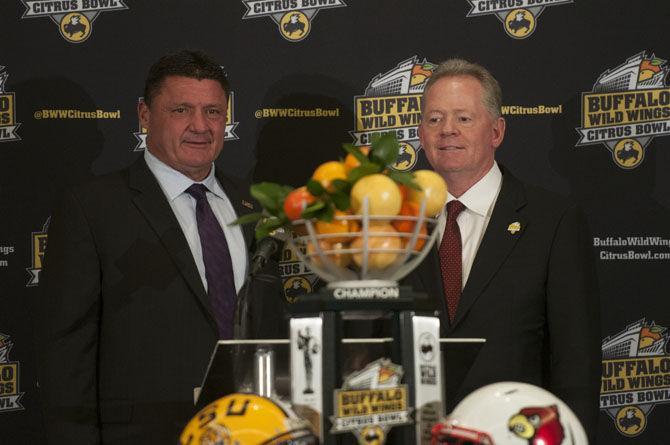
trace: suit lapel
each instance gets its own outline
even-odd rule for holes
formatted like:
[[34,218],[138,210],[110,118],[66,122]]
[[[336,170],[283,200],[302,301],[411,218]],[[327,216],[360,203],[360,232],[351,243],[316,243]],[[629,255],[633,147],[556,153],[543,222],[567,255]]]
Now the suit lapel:
[[129,168],[129,187],[138,192],[132,200],[157,235],[188,285],[207,315],[209,322],[218,334],[218,328],[212,313],[208,297],[203,285],[190,249],[179,224],[157,181],[145,163],[144,159],[140,159]]
[[[474,260],[468,279],[461,296],[452,329],[462,321],[473,304],[483,291],[509,255],[517,242],[523,234],[528,222],[518,212],[526,203],[522,184],[508,172],[501,167],[503,174],[502,186],[490,220]],[[514,230],[513,223],[518,223],[519,231]]]

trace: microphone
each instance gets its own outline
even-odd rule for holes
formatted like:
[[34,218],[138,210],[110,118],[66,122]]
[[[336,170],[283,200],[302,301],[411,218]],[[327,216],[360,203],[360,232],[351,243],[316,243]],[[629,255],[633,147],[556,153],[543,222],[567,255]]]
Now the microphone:
[[278,252],[280,252],[288,238],[289,234],[284,228],[280,227],[275,230],[268,236],[259,241],[255,252],[251,259],[250,268],[250,274],[252,277],[262,270],[269,259]]
[[234,314],[234,339],[246,339],[250,338],[249,314],[249,296],[254,285],[258,285],[257,280],[263,281],[269,279],[258,273],[262,270],[269,259],[283,248],[284,244],[290,235],[287,231],[280,227],[258,242],[257,247],[250,261],[250,272],[245,281],[245,283],[237,299]]

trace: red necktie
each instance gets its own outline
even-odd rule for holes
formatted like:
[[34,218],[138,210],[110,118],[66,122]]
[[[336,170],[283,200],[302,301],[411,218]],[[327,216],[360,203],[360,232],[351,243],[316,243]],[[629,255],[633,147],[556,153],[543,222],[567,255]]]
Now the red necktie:
[[453,322],[462,290],[462,253],[461,236],[458,224],[456,219],[461,212],[466,208],[460,201],[453,200],[447,203],[447,221],[441,244],[439,249],[440,265],[442,277],[444,294],[447,302],[448,312],[450,322]]

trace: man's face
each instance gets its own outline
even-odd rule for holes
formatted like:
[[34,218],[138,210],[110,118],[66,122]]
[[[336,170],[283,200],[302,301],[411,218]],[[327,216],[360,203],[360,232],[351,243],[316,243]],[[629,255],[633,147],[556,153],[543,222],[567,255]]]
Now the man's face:
[[227,104],[226,93],[219,82],[209,79],[197,79],[179,76],[169,76],[163,82],[157,95],[153,99],[150,107],[141,102],[137,108],[141,124],[147,131],[147,145],[151,153],[171,167],[196,181],[204,179],[209,173],[212,163],[219,155],[223,147],[225,131]]
[[483,104],[483,88],[478,80],[470,76],[456,76],[442,78],[432,85],[426,94],[422,119],[419,129],[420,140],[430,164],[449,182],[455,180],[472,185],[487,173],[493,164],[495,150],[501,143],[504,137],[505,123],[502,118],[494,118]]

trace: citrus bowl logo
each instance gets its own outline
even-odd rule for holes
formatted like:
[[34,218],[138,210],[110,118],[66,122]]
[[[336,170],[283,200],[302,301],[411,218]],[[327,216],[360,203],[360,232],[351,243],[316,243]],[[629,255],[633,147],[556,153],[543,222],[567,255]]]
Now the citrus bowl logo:
[[16,361],[10,361],[9,354],[14,342],[9,341],[9,336],[0,332],[0,412],[6,412],[26,409],[21,405],[20,400],[25,393],[20,391],[19,382],[20,362]]
[[91,34],[93,23],[101,12],[128,9],[123,0],[70,0],[66,2],[58,0],[21,0],[27,9],[21,18],[29,18],[50,17],[58,26],[61,36],[70,43],[81,43],[87,40]]
[[505,31],[509,37],[516,39],[523,39],[528,37],[535,31],[540,14],[549,6],[557,6],[568,3],[573,3],[573,0],[518,0],[498,1],[494,2],[489,0],[468,0],[471,6],[471,9],[466,17],[474,17],[486,15],[495,15],[502,23]]
[[642,319],[629,325],[619,333],[606,337],[602,343],[602,369],[600,403],[600,409],[609,415],[620,434],[629,437],[635,437],[642,433],[646,428],[651,410],[657,403],[670,403],[670,356],[667,351],[667,345],[670,338],[667,328]]
[[305,39],[309,35],[312,26],[312,22],[319,10],[347,6],[343,0],[281,0],[277,1],[255,0],[241,0],[247,9],[242,19],[250,19],[269,16],[277,24],[279,32],[283,38],[291,42],[298,42]]
[[428,62],[424,58],[421,62],[416,55],[401,62],[393,69],[385,73],[380,73],[372,79],[366,88],[365,95],[354,97],[355,117],[355,130],[350,132],[357,146],[369,145],[374,134],[394,131],[396,136],[400,143],[399,156],[393,168],[400,171],[411,170],[417,162],[420,145],[418,133],[418,128],[421,118],[421,99],[425,85],[435,68],[433,63]]
[[602,143],[610,150],[614,163],[622,169],[633,169],[640,165],[644,158],[646,148],[654,137],[670,135],[670,89],[665,82],[669,68],[667,62],[651,53],[648,57],[644,51],[629,58],[622,64],[601,74],[590,92],[582,93],[581,127],[577,128],[580,138],[575,146],[582,146]]
[[8,142],[22,139],[15,133],[20,124],[16,122],[15,92],[6,92],[4,85],[9,75],[7,72],[4,72],[5,67],[0,65],[0,142]]
[[32,257],[31,266],[25,270],[31,275],[26,287],[38,286],[46,249],[48,237],[48,229],[50,221],[50,216],[44,224],[41,231],[32,232],[31,236],[32,250]]

